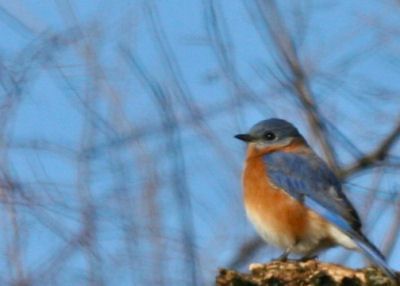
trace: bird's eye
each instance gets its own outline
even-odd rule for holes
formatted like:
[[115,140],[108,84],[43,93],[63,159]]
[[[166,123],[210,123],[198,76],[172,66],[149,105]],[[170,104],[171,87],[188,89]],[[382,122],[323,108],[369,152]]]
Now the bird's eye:
[[274,133],[271,132],[267,132],[264,134],[264,138],[267,140],[273,140],[277,137],[276,136]]

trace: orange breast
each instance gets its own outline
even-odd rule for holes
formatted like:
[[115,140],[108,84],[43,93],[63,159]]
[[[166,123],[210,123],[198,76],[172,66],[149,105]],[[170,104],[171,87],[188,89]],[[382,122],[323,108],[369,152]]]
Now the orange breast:
[[246,211],[250,219],[256,226],[259,232],[264,232],[264,239],[269,240],[270,243],[277,244],[282,247],[288,247],[287,244],[294,244],[304,236],[307,229],[307,209],[300,203],[291,197],[272,183],[268,178],[268,171],[262,159],[262,156],[250,156],[246,161],[243,176],[244,198]]

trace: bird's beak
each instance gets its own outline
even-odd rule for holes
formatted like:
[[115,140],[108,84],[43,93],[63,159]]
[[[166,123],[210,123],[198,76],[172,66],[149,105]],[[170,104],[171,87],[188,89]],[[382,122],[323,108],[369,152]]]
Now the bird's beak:
[[236,138],[242,141],[246,142],[250,142],[254,140],[255,138],[249,134],[238,134],[234,136]]

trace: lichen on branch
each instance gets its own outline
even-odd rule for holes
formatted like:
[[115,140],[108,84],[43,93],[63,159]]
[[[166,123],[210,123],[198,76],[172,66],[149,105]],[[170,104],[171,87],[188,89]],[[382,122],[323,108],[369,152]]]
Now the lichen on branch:
[[271,285],[278,286],[282,285],[289,286],[334,286],[338,285],[347,286],[360,286],[364,285],[373,286],[394,286],[400,284],[390,280],[387,276],[378,269],[374,267],[368,267],[361,269],[352,269],[340,265],[321,262],[317,260],[309,260],[304,262],[298,261],[286,261],[288,262],[275,261],[265,264],[251,264],[249,267],[249,273],[240,273],[234,270],[226,269],[220,269],[216,279],[216,285],[221,286],[267,286]]

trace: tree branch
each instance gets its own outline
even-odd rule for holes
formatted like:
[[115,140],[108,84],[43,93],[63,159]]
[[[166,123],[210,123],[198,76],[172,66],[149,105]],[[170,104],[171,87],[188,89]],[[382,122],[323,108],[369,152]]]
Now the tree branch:
[[349,166],[342,169],[338,174],[343,178],[348,177],[358,172],[372,167],[378,163],[383,161],[388,157],[389,152],[396,142],[400,135],[400,119],[396,125],[393,129],[386,137],[376,148],[375,150],[370,153],[365,155],[360,158],[355,162]]
[[233,270],[221,268],[216,278],[216,285],[220,286],[237,285],[235,286],[248,285],[258,286],[267,285],[286,285],[290,286],[297,285],[305,285],[309,286],[316,285],[368,285],[372,286],[377,285],[393,286],[398,284],[387,277],[379,270],[372,267],[368,267],[357,270],[334,264],[320,262],[316,260],[310,260],[305,262],[295,261],[282,262],[277,261],[266,264],[251,264],[249,267],[250,273],[239,273]]

